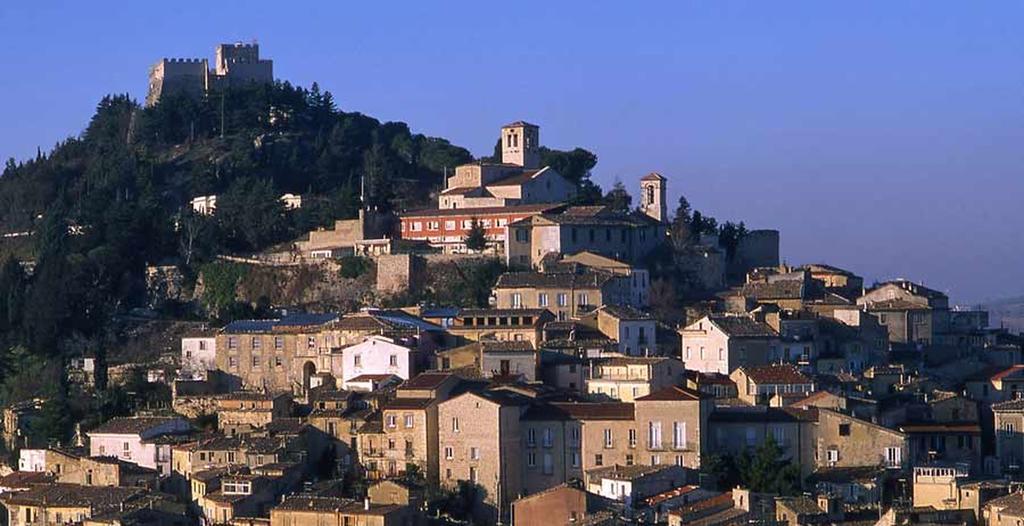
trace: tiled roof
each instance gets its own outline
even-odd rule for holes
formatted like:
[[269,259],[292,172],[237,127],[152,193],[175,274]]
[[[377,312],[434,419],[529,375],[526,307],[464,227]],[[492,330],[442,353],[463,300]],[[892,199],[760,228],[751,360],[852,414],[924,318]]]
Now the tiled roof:
[[630,403],[624,403],[614,402],[610,403],[594,402],[554,402],[531,407],[524,415],[524,420],[632,420],[634,416],[634,405]]
[[600,307],[598,310],[606,313],[616,318],[627,321],[648,320],[653,319],[653,316],[649,313],[640,310],[630,306],[622,305],[607,304]]
[[768,338],[777,337],[778,333],[765,323],[754,320],[749,317],[745,316],[709,315],[709,320],[730,337],[741,338]]
[[518,186],[530,180],[541,172],[548,169],[547,167],[542,169],[532,170],[525,170],[521,173],[508,176],[485,184],[484,187],[499,186]]
[[390,401],[384,406],[383,410],[402,410],[423,409],[431,405],[435,401],[432,399],[410,398],[397,398]]
[[698,401],[704,398],[709,398],[709,395],[680,386],[668,386],[653,393],[636,399],[637,402],[654,401]]
[[814,407],[806,410],[799,409],[757,406],[748,406],[744,407],[718,407],[709,417],[711,421],[722,423],[755,423],[770,422],[783,423],[788,422],[793,423],[800,422],[815,421],[817,417],[817,412]]
[[510,272],[500,275],[495,285],[494,289],[515,288],[538,288],[542,289],[565,288],[581,289],[585,288],[598,289],[614,277],[610,273],[598,271],[576,272],[543,272],[523,271],[521,272]]
[[446,381],[456,375],[445,372],[423,372],[405,381],[399,388],[402,389],[418,390],[425,389],[435,389],[440,386]]
[[802,373],[793,364],[771,364],[760,366],[742,366],[741,368],[750,380],[759,384],[809,384],[813,381]]
[[635,480],[667,469],[671,466],[659,465],[643,465],[639,464],[629,465],[617,465],[591,469],[587,472],[587,476],[590,480],[594,481],[602,479],[629,480]]
[[652,180],[657,181],[661,181],[668,180],[663,176],[656,172],[652,172],[639,179],[642,181],[650,181]]
[[877,466],[862,466],[860,467],[848,467],[820,468],[810,475],[809,482],[814,483],[820,482],[843,483],[854,481],[874,480],[884,473],[885,469]]
[[116,417],[102,424],[88,433],[93,434],[140,434],[151,429],[171,422],[177,420],[183,420],[178,417]]
[[142,496],[146,491],[140,488],[121,487],[88,486],[60,483],[51,483],[32,487],[24,491],[4,494],[1,498],[4,503],[22,505],[57,507],[89,507],[95,510],[106,510],[118,507],[123,503]]
[[633,365],[643,365],[654,366],[673,359],[668,357],[649,357],[617,356],[615,357],[598,358],[594,360],[595,366],[606,366],[619,367]]
[[1020,398],[991,404],[991,409],[996,412],[1024,411],[1024,398]]
[[757,300],[788,299],[803,299],[804,295],[804,285],[802,280],[787,280],[789,279],[770,282],[756,282],[746,283],[742,289],[742,294],[747,297]]
[[427,209],[404,212],[399,214],[400,218],[425,217],[423,218],[449,216],[473,216],[477,217],[492,216],[500,216],[547,213],[556,211],[565,205],[557,203],[546,203],[544,204],[537,204],[491,207],[444,209]]
[[353,515],[366,515],[381,516],[403,508],[398,505],[383,505],[370,503],[368,511],[364,507],[364,502],[344,498],[307,495],[293,495],[287,497],[273,509],[285,511],[310,511],[331,513],[338,512]]
[[780,498],[776,500],[777,504],[781,504],[787,507],[794,512],[801,515],[815,515],[824,513],[824,511],[819,507],[814,499],[806,496],[799,496],[797,497],[792,497]]
[[889,299],[891,300],[886,300],[868,303],[866,306],[869,311],[892,311],[915,310],[929,310],[930,306],[920,303],[918,303],[902,299]]

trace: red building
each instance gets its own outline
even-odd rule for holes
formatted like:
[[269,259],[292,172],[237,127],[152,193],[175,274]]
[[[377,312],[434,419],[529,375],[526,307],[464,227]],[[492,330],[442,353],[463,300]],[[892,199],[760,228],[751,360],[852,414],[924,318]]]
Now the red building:
[[507,236],[507,225],[518,220],[544,213],[557,212],[566,205],[549,203],[498,207],[451,209],[431,209],[412,211],[400,214],[400,238],[408,240],[428,241],[431,246],[442,248],[445,253],[461,253],[466,251],[465,241],[474,219],[480,222],[484,229],[489,242],[489,249],[502,253]]

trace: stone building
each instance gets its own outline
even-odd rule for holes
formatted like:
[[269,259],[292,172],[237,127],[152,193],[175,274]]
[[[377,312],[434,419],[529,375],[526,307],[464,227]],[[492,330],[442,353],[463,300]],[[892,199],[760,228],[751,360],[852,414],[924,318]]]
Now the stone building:
[[501,341],[483,340],[440,352],[437,354],[438,369],[445,371],[455,371],[471,377],[490,378],[496,377],[507,378],[516,378],[522,381],[532,382],[537,380],[538,354],[529,341]]
[[290,394],[281,392],[271,393],[244,391],[239,391],[233,393],[217,396],[215,402],[218,430],[228,435],[243,434],[265,427],[274,421],[290,417],[292,410],[292,399]]
[[406,505],[376,504],[369,501],[362,502],[336,497],[297,494],[284,498],[282,502],[270,510],[270,526],[319,526],[325,524],[371,526],[403,526],[418,524],[417,511]]
[[867,291],[857,299],[857,304],[876,316],[881,324],[887,326],[890,341],[908,344],[925,344],[938,343],[938,336],[948,333],[950,317],[948,297],[943,293],[906,280],[896,280],[881,284]]
[[645,214],[636,212],[626,213],[614,211],[605,206],[572,206],[556,212],[543,213],[524,218],[509,225],[505,257],[506,263],[511,267],[537,267],[550,253],[561,253],[566,254],[586,251],[628,262],[639,262],[665,241],[666,229],[665,225]]
[[496,301],[496,307],[504,309],[526,308],[531,309],[546,309],[552,312],[558,320],[566,320],[591,311],[604,304],[624,304],[629,298],[629,278],[617,276],[606,272],[581,269],[573,272],[508,272],[501,275],[492,290],[492,296]]
[[439,462],[440,482],[443,487],[454,488],[460,480],[482,487],[481,501],[476,503],[475,513],[480,519],[490,522],[508,513],[511,501],[523,492],[522,454],[520,418],[529,405],[530,398],[506,391],[467,392],[443,402],[438,409],[439,429],[438,443],[440,450]]
[[682,384],[685,370],[683,363],[676,359],[667,357],[610,357],[591,360],[586,392],[595,399],[615,400],[630,402],[666,387]]
[[693,322],[680,330],[682,353],[682,359],[688,370],[712,373],[729,374],[742,365],[753,366],[766,364],[779,342],[779,334],[768,325],[747,316],[731,315],[710,315]]
[[13,492],[0,495],[0,501],[7,510],[7,525],[12,526],[24,526],[54,524],[82,524],[94,517],[121,518],[127,525],[131,513],[137,510],[174,510],[171,514],[178,518],[162,517],[160,522],[141,522],[174,525],[187,524],[183,506],[175,506],[165,496],[150,493],[142,488],[99,486],[87,486],[72,484],[52,483],[34,486],[24,491]]
[[608,515],[609,522],[614,519],[615,502],[571,484],[562,484],[543,491],[530,494],[513,501],[513,526],[530,526],[554,521],[558,524],[581,523],[600,525],[595,519],[599,520],[602,516]]
[[555,317],[546,309],[499,309],[464,309],[459,312],[448,329],[449,333],[464,341],[496,340],[501,341],[527,341],[536,349],[543,340],[543,326]]
[[652,172],[640,178],[641,183],[640,210],[646,215],[662,223],[667,223],[669,218],[667,208],[667,179],[660,174]]
[[273,83],[273,61],[266,59],[261,59],[259,55],[259,46],[255,43],[246,44],[239,42],[232,44],[220,44],[215,49],[214,68],[209,68],[208,59],[162,59],[151,67],[149,73],[149,85],[146,101],[146,106],[154,106],[164,94],[179,93],[198,97],[215,90],[235,86],[243,86],[250,83]]
[[741,366],[732,372],[730,376],[738,390],[739,399],[749,404],[767,404],[771,397],[778,394],[785,395],[795,395],[801,399],[815,390],[813,380],[802,373],[794,366],[790,364],[769,364],[758,366]]
[[439,194],[438,209],[462,209],[504,207],[525,204],[566,202],[577,192],[575,186],[550,167],[541,167],[539,127],[523,121],[518,121],[501,127],[501,163],[478,161],[456,167],[455,174],[446,179],[445,189]]

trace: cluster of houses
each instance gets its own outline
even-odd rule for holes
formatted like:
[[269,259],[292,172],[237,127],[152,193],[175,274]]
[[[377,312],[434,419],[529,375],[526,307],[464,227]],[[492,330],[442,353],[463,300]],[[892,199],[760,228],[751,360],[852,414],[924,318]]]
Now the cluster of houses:
[[[400,237],[459,255],[475,222],[485,229],[489,250],[510,267],[494,282],[489,307],[441,306],[369,308],[347,313],[282,313],[275,318],[232,321],[221,328],[183,337],[177,378],[150,378],[172,384],[173,400],[168,410],[114,419],[81,433],[74,444],[20,447],[17,470],[0,479],[0,497],[10,524],[178,524],[399,526],[457,520],[430,503],[459,501],[475,524],[657,524],[709,526],[745,524],[926,524],[1018,526],[1024,523],[1021,463],[1024,459],[1024,337],[989,326],[986,312],[951,307],[947,295],[907,279],[867,286],[855,273],[821,263],[792,267],[779,263],[777,232],[752,231],[729,260],[709,241],[692,271],[714,293],[687,306],[684,323],[672,325],[650,313],[652,282],[643,258],[667,242],[666,178],[654,173],[642,178],[640,208],[631,212],[568,205],[576,188],[540,159],[539,129],[518,121],[501,129],[502,161],[458,166],[439,196],[438,208],[400,215]],[[774,490],[753,479],[722,488],[717,467],[766,449],[771,444],[797,477],[792,488]],[[4,409],[4,439],[17,449],[19,428],[42,408],[34,401]],[[307,239],[308,247],[330,258],[334,233]],[[338,225],[337,236],[360,237],[361,225]]]

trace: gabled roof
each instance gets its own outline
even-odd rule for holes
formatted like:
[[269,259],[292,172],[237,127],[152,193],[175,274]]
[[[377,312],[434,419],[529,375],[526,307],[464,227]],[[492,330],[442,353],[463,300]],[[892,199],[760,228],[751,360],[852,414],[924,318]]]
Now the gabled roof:
[[710,398],[710,395],[689,389],[682,386],[668,386],[645,396],[636,399],[635,402],[662,401],[699,401],[702,399]]
[[773,328],[762,322],[757,321],[747,316],[709,315],[708,320],[730,337],[737,338],[771,338],[778,337],[778,333]]
[[140,434],[148,430],[164,425],[173,421],[185,421],[179,417],[116,417],[91,430],[88,434]]
[[668,180],[663,176],[656,172],[651,172],[644,176],[639,180],[644,181],[663,181]]
[[539,128],[539,126],[522,120],[517,120],[519,121],[512,122],[502,126],[502,128],[525,127]]
[[612,279],[613,275],[606,272],[589,270],[582,272],[548,272],[544,273],[532,271],[508,272],[500,275],[494,287],[495,289],[528,287],[541,289],[568,288],[580,289],[584,288],[593,289],[599,289]]
[[546,421],[551,420],[632,420],[634,416],[634,404],[618,402],[552,402],[531,407],[523,416],[524,420]]
[[1024,399],[1020,398],[1017,399],[991,404],[992,411],[997,412],[1013,412],[1024,411]]
[[496,216],[505,216],[554,212],[565,206],[559,203],[544,203],[542,204],[532,204],[505,206],[470,208],[421,209],[404,212],[398,214],[400,218],[454,216],[469,216],[473,217]]
[[748,379],[758,384],[808,384],[813,383],[811,379],[802,373],[793,364],[771,364],[760,366],[741,366],[740,369],[747,375]]

